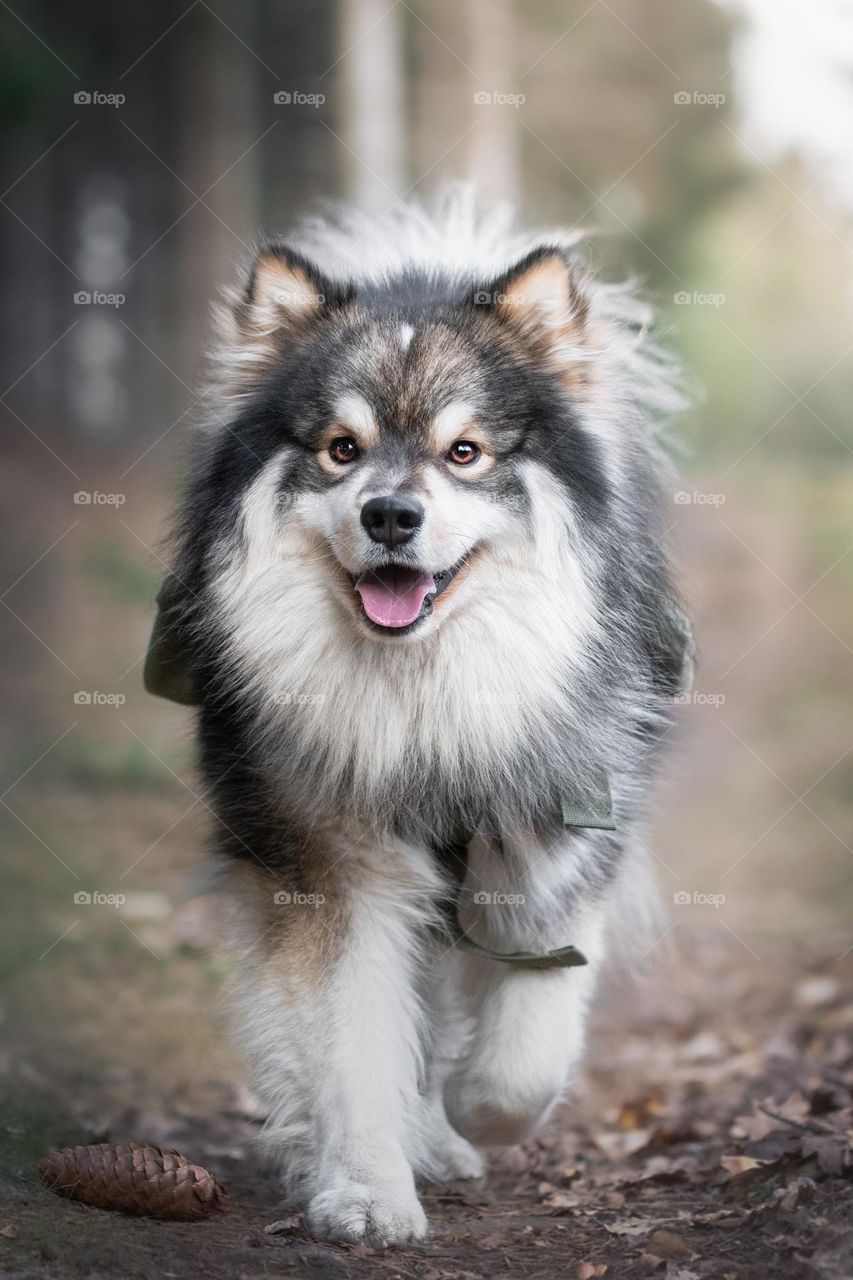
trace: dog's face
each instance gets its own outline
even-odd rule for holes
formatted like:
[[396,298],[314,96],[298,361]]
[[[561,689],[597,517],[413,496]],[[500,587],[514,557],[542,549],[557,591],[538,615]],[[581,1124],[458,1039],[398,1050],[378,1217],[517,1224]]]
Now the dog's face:
[[556,475],[580,508],[601,501],[605,486],[595,443],[579,426],[572,399],[581,400],[589,376],[586,303],[562,251],[544,247],[483,288],[413,274],[385,284],[359,287],[333,285],[314,265],[279,246],[260,255],[236,315],[244,393],[248,382],[248,423],[263,423],[263,449],[274,459],[270,439],[286,452],[280,484],[288,496],[288,518],[305,536],[298,545],[322,567],[328,587],[363,633],[381,643],[424,636],[475,595],[490,566],[489,590],[494,591],[496,562],[509,563],[529,525],[537,478]]

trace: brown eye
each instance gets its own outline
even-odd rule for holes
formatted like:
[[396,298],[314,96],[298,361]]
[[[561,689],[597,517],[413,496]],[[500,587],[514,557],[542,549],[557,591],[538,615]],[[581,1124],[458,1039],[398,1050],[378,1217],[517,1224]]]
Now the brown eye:
[[332,441],[329,447],[329,455],[336,463],[345,464],[355,461],[359,456],[359,450],[355,441],[350,437],[341,437]]
[[477,460],[480,456],[480,449],[472,442],[462,440],[455,442],[446,455],[448,460],[458,465],[463,466],[469,465]]

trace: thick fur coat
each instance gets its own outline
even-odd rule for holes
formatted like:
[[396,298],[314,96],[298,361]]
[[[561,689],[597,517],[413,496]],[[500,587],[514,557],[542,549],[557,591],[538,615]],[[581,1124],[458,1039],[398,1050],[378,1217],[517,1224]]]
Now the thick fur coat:
[[[313,1230],[331,1238],[399,1243],[426,1231],[416,1181],[481,1175],[480,1145],[520,1141],[539,1125],[565,1090],[582,1052],[584,1017],[610,937],[651,912],[642,841],[653,783],[686,649],[664,541],[671,490],[659,434],[680,404],[671,369],[649,339],[647,317],[630,290],[596,282],[580,264],[580,247],[564,233],[519,236],[504,213],[478,219],[469,196],[457,193],[433,214],[401,207],[380,224],[353,214],[304,226],[291,242],[262,246],[244,284],[221,309],[206,423],[180,517],[174,584],[165,622],[198,690],[200,759],[217,817],[217,846],[240,958],[233,986],[240,1035],[271,1111],[265,1137],[292,1199],[306,1208]],[[439,934],[449,912],[470,937],[498,952],[544,952],[573,942],[589,961],[583,968],[531,970],[463,952]],[[563,804],[583,805],[609,792],[606,822],[586,827],[567,822]]]

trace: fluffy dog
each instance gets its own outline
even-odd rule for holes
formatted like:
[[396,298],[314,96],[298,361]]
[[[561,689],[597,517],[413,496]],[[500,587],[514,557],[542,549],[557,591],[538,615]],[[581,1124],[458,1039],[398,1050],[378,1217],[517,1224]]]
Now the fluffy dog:
[[629,291],[589,279],[570,236],[521,237],[501,214],[478,221],[467,198],[456,196],[433,216],[405,207],[378,223],[353,215],[305,226],[292,244],[267,243],[222,314],[210,419],[181,511],[176,559],[148,668],[151,687],[197,703],[201,766],[216,811],[219,860],[238,926],[238,962],[234,988],[241,1037],[271,1111],[265,1137],[292,1199],[305,1207],[312,1230],[330,1239],[401,1243],[427,1231],[416,1182],[480,1176],[482,1145],[516,1143],[533,1133],[563,1094],[582,1055],[585,1013],[611,938],[650,911],[642,836],[653,780],[688,647],[663,542],[668,473],[658,441],[662,424],[680,405],[671,369],[649,341],[642,309]]

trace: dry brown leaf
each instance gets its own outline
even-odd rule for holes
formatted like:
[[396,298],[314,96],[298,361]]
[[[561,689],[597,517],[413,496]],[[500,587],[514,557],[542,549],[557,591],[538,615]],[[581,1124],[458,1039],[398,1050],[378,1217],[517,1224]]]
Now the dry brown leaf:
[[743,1155],[721,1156],[720,1163],[732,1178],[764,1166],[770,1162]]
[[651,1219],[631,1219],[602,1224],[609,1233],[619,1236],[638,1236],[645,1235],[653,1231],[656,1225],[655,1220]]
[[751,1115],[741,1115],[737,1116],[731,1131],[732,1137],[745,1137],[752,1141],[757,1141],[762,1139],[778,1126],[778,1122],[774,1120],[763,1112]]
[[618,1160],[626,1158],[648,1145],[651,1135],[651,1131],[647,1129],[641,1129],[616,1132],[604,1132],[595,1135],[594,1140],[597,1146],[612,1160]]
[[639,1130],[647,1127],[649,1120],[661,1114],[664,1109],[664,1100],[658,1093],[643,1099],[623,1103],[619,1110],[616,1120],[618,1127],[624,1130]]
[[264,1227],[264,1233],[270,1235],[280,1235],[301,1229],[301,1220],[299,1215],[293,1214],[283,1218],[272,1222]]
[[683,1238],[668,1230],[657,1230],[651,1235],[646,1243],[646,1251],[666,1260],[676,1261],[695,1257],[694,1251]]

